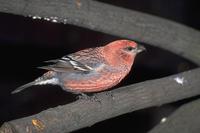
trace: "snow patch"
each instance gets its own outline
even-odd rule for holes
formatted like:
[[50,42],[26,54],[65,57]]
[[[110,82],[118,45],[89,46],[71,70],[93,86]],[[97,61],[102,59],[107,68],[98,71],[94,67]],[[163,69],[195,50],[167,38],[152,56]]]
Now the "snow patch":
[[174,80],[179,84],[183,85],[186,81],[184,78],[185,77],[175,77]]
[[166,122],[167,118],[165,117],[163,117],[160,122],[162,123]]

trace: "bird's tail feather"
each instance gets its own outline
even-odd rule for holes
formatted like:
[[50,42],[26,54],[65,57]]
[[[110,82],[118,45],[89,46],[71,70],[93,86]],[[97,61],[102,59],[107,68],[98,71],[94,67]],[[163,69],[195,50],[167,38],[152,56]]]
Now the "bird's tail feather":
[[17,93],[31,86],[36,85],[44,85],[48,84],[57,85],[59,84],[58,78],[54,77],[55,73],[54,73],[50,71],[46,73],[42,76],[31,82],[17,88],[13,91],[10,93],[13,94]]
[[17,88],[13,91],[10,93],[13,94],[17,93],[31,86],[36,85],[36,81],[31,81],[33,82],[28,83]]

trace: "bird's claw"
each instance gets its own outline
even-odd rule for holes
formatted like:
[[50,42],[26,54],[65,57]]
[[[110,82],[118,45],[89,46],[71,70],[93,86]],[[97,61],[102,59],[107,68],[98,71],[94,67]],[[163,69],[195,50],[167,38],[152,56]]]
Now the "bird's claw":
[[100,101],[97,97],[96,95],[90,96],[84,93],[80,93],[80,95],[78,95],[78,99],[88,100],[96,102],[100,102]]
[[86,94],[82,93],[80,93],[77,97],[77,99],[89,100],[90,98],[91,97]]
[[106,95],[110,97],[114,100],[115,97],[114,96],[112,92],[110,91],[106,91]]

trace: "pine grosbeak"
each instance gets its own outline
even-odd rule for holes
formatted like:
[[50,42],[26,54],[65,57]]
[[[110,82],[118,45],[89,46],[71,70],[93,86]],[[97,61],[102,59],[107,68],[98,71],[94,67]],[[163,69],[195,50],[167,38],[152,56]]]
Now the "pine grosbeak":
[[15,93],[19,92],[24,89],[33,85],[41,85],[50,84],[57,85],[61,86],[63,90],[71,92],[80,94],[86,92],[96,92],[106,90],[118,84],[130,71],[136,55],[145,49],[144,47],[132,41],[128,40],[118,40],[101,47],[90,48],[73,53],[65,56],[60,59],[52,60],[48,61],[55,64],[44,66],[39,68],[50,70],[42,76],[33,81],[18,88],[11,93]]

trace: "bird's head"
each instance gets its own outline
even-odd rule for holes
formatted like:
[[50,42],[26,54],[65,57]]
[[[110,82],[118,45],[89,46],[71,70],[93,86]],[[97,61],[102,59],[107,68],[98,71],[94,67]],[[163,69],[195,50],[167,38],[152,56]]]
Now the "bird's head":
[[110,64],[121,65],[125,65],[132,66],[132,65],[137,54],[145,50],[145,47],[141,46],[143,45],[138,45],[136,42],[128,40],[118,40],[113,42],[112,42],[108,44],[104,47],[104,53],[107,57]]

